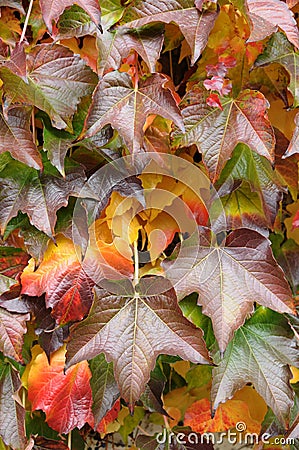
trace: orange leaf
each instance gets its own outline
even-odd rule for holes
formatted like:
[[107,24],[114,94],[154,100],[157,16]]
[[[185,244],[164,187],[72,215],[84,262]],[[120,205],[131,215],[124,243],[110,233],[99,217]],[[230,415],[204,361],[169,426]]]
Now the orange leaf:
[[[113,406],[107,413],[100,422],[98,426],[96,432],[106,434],[107,432],[107,426],[115,420],[118,416],[118,414],[120,410],[120,399],[118,399]],[[92,415],[88,422],[93,429],[94,425],[94,419]]]
[[66,347],[62,347],[51,355],[49,364],[46,354],[38,345],[32,348],[32,358],[26,375],[28,378],[28,398],[32,405],[32,411],[40,409],[46,413],[46,420],[49,426],[60,433],[67,433],[76,427],[81,428],[91,415],[92,394],[89,382],[91,374],[87,361],[83,361],[69,368],[64,374],[65,359]]
[[216,411],[214,418],[211,417],[211,405],[208,399],[204,398],[192,404],[186,411],[185,416],[184,425],[191,427],[193,431],[200,433],[207,432],[221,432],[235,427],[238,422],[244,422],[246,425],[246,433],[259,433],[261,428],[260,422],[253,420],[250,415],[248,406],[244,401],[238,400],[229,400],[219,406]]

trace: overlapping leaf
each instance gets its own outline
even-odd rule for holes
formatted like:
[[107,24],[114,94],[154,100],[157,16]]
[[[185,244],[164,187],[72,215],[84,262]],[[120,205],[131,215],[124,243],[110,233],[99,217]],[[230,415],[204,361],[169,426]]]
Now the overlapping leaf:
[[20,249],[9,247],[0,247],[0,295],[7,291],[12,285],[16,284],[19,276],[23,270],[26,266],[29,258],[28,254]]
[[14,158],[36,169],[42,169],[42,163],[40,154],[34,142],[33,136],[30,130],[31,108],[29,107],[20,107],[16,106],[9,109],[6,116],[0,110],[0,153],[9,151]]
[[87,35],[92,35],[97,34],[98,30],[97,26],[92,21],[88,13],[83,9],[80,6],[74,5],[65,11],[60,18],[57,26],[58,30],[58,36],[55,37],[55,40],[62,39],[69,39],[73,37],[79,37]]
[[39,0],[44,20],[50,33],[52,33],[52,21],[57,22],[60,16],[66,8],[71,6],[75,3],[79,5],[83,10],[85,10],[97,26],[100,24],[100,11],[99,2],[96,0],[59,0],[51,0],[50,2],[46,0]]
[[293,47],[283,33],[277,32],[272,36],[267,45],[263,53],[259,55],[255,63],[255,67],[259,67],[265,65],[275,62],[280,64],[287,70],[290,75],[290,83],[289,88],[294,98],[294,102],[293,106],[297,107],[299,103],[299,96],[298,92],[299,80],[298,70],[299,60],[299,53],[294,51]]
[[15,161],[11,160],[0,174],[0,188],[1,186],[0,201],[1,208],[0,217],[0,223],[1,233],[3,233],[10,219],[16,216],[19,211],[27,213],[31,223],[50,237],[53,235],[56,221],[56,213],[58,209],[68,204],[68,197],[71,195],[78,195],[84,182],[84,174],[81,168],[72,164],[69,167],[65,178],[61,177],[49,163],[46,163],[45,171],[41,174],[36,170]]
[[285,318],[270,310],[260,307],[252,318],[236,332],[233,339],[228,346],[223,359],[219,361],[219,366],[214,369],[214,374],[212,390],[212,398],[215,409],[221,403],[225,401],[248,382],[252,383],[257,391],[271,408],[281,423],[285,424],[291,407],[293,403],[293,392],[288,382],[292,376],[288,365],[298,366],[298,348]]
[[169,288],[169,284],[165,281],[155,283],[152,279],[142,281],[139,286],[140,293],[134,292],[132,285],[127,285],[126,289],[123,294],[118,296],[110,294],[102,290],[96,289],[96,298],[88,318],[79,324],[73,329],[72,338],[68,346],[67,365],[69,366],[85,359],[90,359],[103,352],[108,360],[114,362],[114,373],[122,396],[132,409],[141,394],[150,376],[150,371],[154,368],[156,357],[161,353],[176,355],[197,363],[208,363],[209,357],[202,336],[202,332],[184,318],[178,306],[174,290]]
[[1,359],[0,366],[0,412],[1,410],[0,419],[0,434],[5,444],[12,447],[14,449],[24,450],[27,442],[25,428],[25,409],[16,398],[16,394],[21,386],[19,374],[17,370],[9,363],[4,363]]
[[128,56],[131,50],[136,50],[137,52],[147,64],[151,72],[155,72],[155,65],[160,55],[163,43],[163,27],[157,24],[149,26],[145,26],[139,29],[118,29],[109,31],[105,31],[103,35],[98,38],[99,58],[98,71],[100,76],[112,69],[117,69],[120,67],[122,59]]
[[49,426],[60,433],[67,433],[76,427],[81,428],[90,417],[92,398],[91,390],[89,382],[91,375],[88,364],[86,360],[68,369],[64,374],[65,356],[65,346],[58,350],[52,355],[49,362],[45,353],[38,346],[32,347],[32,361],[27,367],[27,373],[24,374],[28,390],[28,398],[32,405],[32,410],[42,409],[46,414],[46,419]]
[[209,34],[213,27],[218,14],[218,11],[211,11],[201,12],[195,6],[193,0],[162,0],[158,3],[154,0],[147,0],[143,1],[139,0],[128,7],[121,21],[124,27],[134,28],[138,28],[153,22],[161,22],[168,23],[173,22],[177,23],[189,46],[190,46],[192,54],[191,64],[195,63],[206,46]]
[[3,88],[5,92],[8,103],[20,103],[34,105],[48,114],[54,127],[61,129],[68,127],[71,131],[71,119],[76,110],[81,98],[91,93],[96,85],[97,77],[79,56],[74,54],[64,46],[49,44],[37,45],[27,56],[27,83],[10,69],[10,66],[6,67],[5,61],[0,68],[0,77],[3,82]]
[[11,313],[3,308],[0,308],[0,350],[4,355],[12,358],[19,362],[23,362],[22,353],[23,337],[27,330],[26,323],[30,318],[30,314],[19,314]]
[[250,41],[257,41],[262,40],[266,37],[277,31],[278,27],[284,31],[289,41],[298,48],[299,46],[299,31],[292,11],[290,11],[286,4],[279,0],[247,0],[249,15],[253,26],[249,40]]
[[274,133],[266,113],[268,103],[261,92],[246,90],[241,92],[236,99],[224,98],[222,102],[223,109],[208,106],[206,102],[207,94],[197,85],[188,92],[181,103],[182,112],[186,132],[184,133],[176,129],[173,135],[173,147],[181,147],[196,144],[199,150],[203,155],[203,159],[212,180],[217,179],[226,162],[230,157],[235,147],[239,142],[243,142],[260,155],[272,161],[275,142]]
[[22,13],[24,14],[25,13],[24,10],[21,0],[0,0],[0,7],[8,6],[9,7],[14,8],[18,10]]
[[246,316],[253,312],[254,301],[280,312],[293,312],[292,297],[290,289],[282,271],[273,257],[268,240],[255,231],[246,229],[238,229],[227,236],[225,243],[219,246],[211,241],[211,233],[202,231],[199,237],[192,237],[183,243],[179,256],[179,264],[171,261],[162,263],[167,270],[167,275],[173,284],[180,298],[195,291],[199,293],[198,303],[203,306],[203,313],[211,318],[215,335],[221,351],[224,351],[235,330],[244,323]]
[[179,128],[183,129],[182,119],[171,90],[167,85],[167,78],[161,74],[155,74],[140,82],[138,88],[134,88],[130,76],[126,73],[107,73],[99,83],[93,96],[93,100],[85,126],[87,130],[85,137],[90,137],[99,131],[105,124],[111,124],[113,128],[117,129],[120,134],[124,139],[130,151],[134,153],[140,151],[144,135],[143,128],[146,119],[149,114],[158,114],[173,121]]

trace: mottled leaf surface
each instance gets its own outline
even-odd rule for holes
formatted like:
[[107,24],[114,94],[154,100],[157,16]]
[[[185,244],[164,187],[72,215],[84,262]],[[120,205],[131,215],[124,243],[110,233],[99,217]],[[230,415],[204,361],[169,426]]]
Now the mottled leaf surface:
[[1,359],[0,366],[0,412],[1,410],[0,419],[0,434],[5,444],[12,447],[14,449],[24,450],[26,446],[25,421],[25,410],[14,397],[21,386],[19,374],[17,370],[9,363],[4,363]]
[[270,64],[274,62],[281,64],[288,72],[290,75],[290,81],[289,88],[294,98],[294,102],[293,106],[296,107],[299,105],[299,76],[298,72],[299,60],[299,53],[294,51],[294,49],[284,34],[280,32],[276,32],[271,38],[268,42],[266,47],[263,53],[259,55],[255,62],[255,67],[259,67],[261,66]]
[[298,366],[298,348],[285,318],[270,310],[260,307],[252,318],[245,323],[235,334],[233,339],[228,346],[223,359],[219,359],[219,366],[214,369],[214,373],[212,389],[212,398],[215,410],[220,403],[224,402],[247,383],[251,382],[257,391],[271,408],[281,423],[285,424],[288,415],[293,402],[293,392],[289,384],[291,373],[288,365]]
[[40,154],[34,142],[32,133],[30,129],[31,111],[32,111],[30,107],[20,107],[16,106],[9,109],[5,116],[2,110],[0,112],[0,153],[9,151],[14,158],[33,168],[38,169],[42,169],[42,163]]
[[51,34],[52,30],[52,21],[57,22],[60,16],[66,8],[71,6],[75,3],[81,7],[89,15],[96,25],[99,25],[100,21],[100,8],[98,0],[76,0],[76,2],[73,0],[39,0],[44,20]]
[[215,181],[218,177],[226,162],[230,157],[236,145],[240,142],[247,144],[250,148],[271,161],[273,156],[275,141],[274,133],[266,113],[268,105],[267,101],[261,92],[246,90],[241,92],[236,99],[224,98],[222,102],[222,109],[211,107],[206,104],[207,94],[198,86],[196,86],[186,94],[181,103],[182,113],[186,131],[183,133],[176,129],[173,135],[173,147],[182,147],[195,144],[203,155],[203,160],[209,172],[211,179]]
[[68,346],[67,361],[67,367],[85,359],[90,359],[103,352],[108,361],[113,361],[115,378],[119,386],[121,395],[132,408],[144,390],[146,383],[150,377],[150,372],[154,367],[157,356],[162,353],[179,356],[197,363],[208,363],[209,357],[202,336],[202,332],[184,318],[178,306],[174,290],[169,288],[169,284],[165,282],[161,289],[156,290],[151,288],[151,281],[144,280],[139,286],[141,293],[134,292],[133,287],[129,287],[126,294],[117,296],[108,293],[103,290],[96,289],[96,298],[88,318],[73,329],[72,338]]
[[58,209],[68,204],[68,197],[71,195],[78,195],[84,182],[84,174],[81,168],[72,164],[67,169],[65,178],[59,175],[57,171],[48,163],[45,163],[45,171],[41,174],[36,170],[16,161],[11,160],[0,174],[0,222],[1,232],[3,233],[9,221],[18,214],[18,210],[28,214],[31,224],[35,226],[49,236],[53,236],[56,219],[56,213]]
[[70,368],[64,374],[65,354],[65,347],[61,348],[52,355],[49,362],[45,353],[36,345],[32,350],[32,361],[27,367],[28,398],[31,403],[33,411],[39,409],[43,410],[46,414],[46,419],[49,426],[60,433],[67,433],[76,427],[80,429],[89,418],[92,399],[91,390],[89,383],[91,375],[88,364],[86,361],[80,363]]
[[0,295],[7,291],[11,286],[17,283],[18,277],[26,266],[29,258],[28,254],[21,250],[16,248],[10,247],[0,247]]
[[212,242],[210,232],[200,231],[199,240],[192,237],[183,243],[179,256],[179,264],[171,261],[162,263],[167,270],[167,275],[174,286],[180,299],[193,292],[199,292],[198,303],[203,306],[203,313],[211,318],[215,335],[221,351],[224,351],[235,330],[244,323],[246,316],[253,312],[254,301],[282,313],[287,312],[292,313],[293,309],[291,292],[283,273],[273,257],[268,240],[255,231],[246,229],[238,229],[228,235],[225,242],[218,246]]
[[4,308],[0,308],[0,351],[2,351],[4,355],[12,358],[19,362],[23,362],[22,353],[23,337],[27,330],[26,323],[30,318],[30,314],[21,314],[11,313]]
[[183,128],[182,119],[171,89],[167,87],[167,78],[161,74],[155,74],[140,82],[138,88],[134,88],[131,81],[131,77],[126,73],[118,73],[117,76],[113,72],[105,75],[100,81],[93,96],[93,100],[85,126],[87,130],[85,137],[90,137],[99,131],[104,125],[111,124],[120,134],[124,139],[130,151],[134,153],[140,151],[142,144],[144,133],[143,129],[146,119],[149,114],[158,114],[168,119],[173,120],[178,127]]
[[154,0],[147,0],[143,1],[139,0],[129,6],[121,21],[124,27],[137,28],[153,22],[162,22],[166,23],[175,22],[179,27],[192,51],[191,65],[195,63],[206,46],[209,34],[213,27],[218,14],[218,12],[214,11],[201,12],[195,6],[193,0],[160,0],[158,3]]
[[247,0],[249,15],[253,26],[249,40],[251,42],[262,40],[273,33],[277,31],[278,27],[284,31],[289,41],[298,48],[299,46],[299,33],[296,21],[295,21],[293,12],[289,9],[285,3],[279,0]]
[[31,52],[27,55],[27,83],[3,64],[0,68],[0,77],[3,82],[3,88],[5,92],[7,101],[11,103],[20,103],[33,105],[47,113],[51,119],[53,126],[59,129],[63,129],[67,127],[71,130],[71,119],[75,112],[82,97],[91,93],[97,82],[97,77],[79,56],[74,54],[64,46],[56,44],[43,44],[35,46]]

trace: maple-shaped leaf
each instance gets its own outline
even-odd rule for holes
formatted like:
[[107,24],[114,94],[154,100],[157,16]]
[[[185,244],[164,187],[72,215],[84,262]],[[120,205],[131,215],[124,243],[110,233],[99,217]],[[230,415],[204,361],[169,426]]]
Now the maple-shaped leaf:
[[26,444],[27,442],[25,428],[25,410],[21,403],[20,399],[16,397],[17,393],[21,386],[19,373],[9,362],[4,362],[1,357],[0,364],[0,412],[1,410],[0,419],[0,434],[5,444],[14,449],[25,450]]
[[241,421],[246,423],[246,433],[255,433],[259,434],[261,427],[260,423],[251,417],[248,406],[245,401],[232,399],[227,401],[223,404],[220,404],[217,409],[213,418],[211,416],[211,406],[210,402],[206,397],[193,403],[186,411],[184,421],[184,426],[190,426],[192,430],[199,433],[212,432],[221,432],[235,427],[237,423]]
[[0,247],[0,295],[7,291],[13,285],[17,283],[18,277],[23,270],[27,266],[28,260],[28,254],[21,250],[21,249],[9,247]]
[[56,44],[43,44],[35,46],[31,52],[27,55],[27,82],[12,71],[10,65],[7,66],[5,61],[0,66],[0,77],[3,82],[3,88],[8,103],[19,103],[33,105],[47,113],[51,119],[53,126],[59,129],[68,127],[71,132],[71,119],[76,110],[81,98],[91,93],[97,82],[97,77],[79,56],[74,54],[64,46]]
[[178,306],[175,293],[166,280],[160,281],[159,277],[154,279],[142,279],[139,285],[138,292],[134,292],[133,285],[127,284],[122,295],[117,296],[96,288],[96,298],[88,317],[72,330],[72,337],[68,346],[67,361],[67,367],[85,359],[90,359],[103,352],[108,361],[113,361],[115,378],[118,384],[121,395],[128,404],[131,409],[144,390],[146,383],[150,377],[150,372],[154,367],[157,356],[162,353],[179,356],[196,363],[209,363],[209,356],[202,337],[202,332],[184,318]]
[[275,142],[274,133],[266,113],[268,102],[260,92],[248,90],[241,92],[237,98],[222,98],[222,109],[208,106],[206,102],[208,94],[196,84],[184,97],[181,104],[183,118],[186,131],[183,133],[176,128],[173,132],[173,147],[182,147],[196,144],[199,150],[203,155],[203,160],[209,172],[211,179],[215,181],[219,176],[226,162],[230,157],[236,145],[240,142],[246,144],[254,151],[272,161]]
[[253,312],[253,306],[256,301],[264,306],[271,308],[281,313],[285,312],[292,313],[293,308],[291,291],[282,271],[276,262],[272,254],[269,241],[264,237],[255,231],[247,229],[239,229],[230,233],[223,244],[213,243],[213,238],[210,231],[206,229],[201,229],[199,236],[192,236],[183,243],[179,253],[179,264],[175,261],[164,261],[163,265],[167,270],[167,275],[174,286],[180,299],[193,292],[199,292],[198,303],[203,306],[203,313],[211,318],[215,335],[221,351],[224,351],[235,330],[244,323],[246,316]]
[[112,69],[117,69],[121,66],[122,59],[128,56],[131,50],[136,50],[137,52],[145,62],[149,68],[151,72],[155,72],[155,66],[158,59],[159,59],[163,43],[163,27],[159,24],[155,24],[135,29],[118,29],[105,31],[103,35],[98,38],[97,45],[99,49],[98,72],[100,76]]
[[36,169],[42,169],[42,163],[40,154],[34,142],[32,133],[30,129],[31,109],[30,107],[18,106],[9,108],[5,116],[2,110],[0,110],[0,153],[9,151],[14,158]]
[[100,81],[93,95],[93,101],[86,122],[85,127],[87,130],[85,137],[90,137],[99,131],[104,125],[111,124],[119,133],[124,139],[131,152],[137,152],[141,149],[144,133],[143,128],[148,114],[158,114],[168,119],[173,120],[178,127],[182,129],[183,125],[180,113],[175,101],[173,93],[167,85],[168,79],[161,74],[157,73],[140,82],[138,88],[134,88],[132,84],[131,77],[126,73],[114,73],[113,72],[105,75]]
[[0,351],[2,351],[4,355],[12,358],[19,362],[23,362],[22,353],[23,337],[27,330],[26,325],[26,321],[30,320],[30,314],[21,314],[11,313],[3,308],[0,308]]
[[261,306],[247,323],[236,332],[233,339],[229,344],[222,360],[219,359],[219,366],[214,369],[211,395],[213,400],[214,410],[221,403],[232,397],[234,393],[248,383],[252,383],[257,391],[271,408],[281,423],[285,424],[291,407],[293,403],[293,392],[288,382],[292,376],[288,365],[298,366],[298,348],[286,319],[282,316]]
[[[239,203],[239,207],[243,202],[243,206],[239,209],[244,211],[244,216],[242,220],[246,219],[246,226],[250,227],[250,220],[253,226],[260,224],[263,227],[272,227],[274,223],[283,194],[283,190],[280,184],[280,179],[274,171],[270,162],[265,158],[252,151],[244,144],[238,144],[222,172],[216,186],[219,187],[219,195],[233,195],[239,191],[232,188],[231,183],[246,181],[250,184],[250,190],[253,195],[249,195],[254,205],[250,205],[250,200]],[[254,216],[256,214],[261,216],[258,218]],[[252,200],[256,197],[257,201]]]
[[299,48],[299,33],[296,21],[295,21],[293,12],[289,10],[289,9],[285,3],[279,0],[247,0],[248,14],[252,24],[252,30],[248,41],[253,42],[262,40],[273,33],[277,31],[278,27],[284,31],[288,39],[295,47]]
[[16,216],[19,210],[28,214],[31,224],[35,226],[49,236],[52,237],[57,217],[56,216],[57,210],[63,206],[67,206],[69,195],[78,195],[85,179],[85,176],[82,168],[72,163],[67,167],[65,179],[47,162],[45,162],[45,171],[41,173],[21,163],[11,160],[0,173],[0,206],[1,210],[0,215],[0,225],[1,233],[3,233],[10,219]]
[[93,398],[92,410],[94,418],[94,427],[97,428],[99,423],[101,422],[104,417],[113,406],[119,395],[119,390],[114,378],[113,369],[113,364],[106,361],[104,354],[100,354],[89,362],[92,375],[90,382]]
[[48,29],[52,34],[52,21],[57,22],[60,16],[66,8],[71,6],[75,3],[84,9],[98,27],[100,24],[100,8],[98,0],[50,0],[50,2],[46,0],[39,0],[41,9],[45,23],[46,23]]
[[52,314],[58,323],[61,324],[71,321],[81,320],[89,311],[93,298],[93,289],[94,285],[103,279],[109,277],[111,272],[115,280],[125,276],[130,276],[132,272],[132,266],[128,260],[118,252],[116,248],[112,245],[103,245],[98,250],[90,248],[87,251],[84,259],[81,263],[80,254],[71,240],[66,238],[61,235],[57,235],[55,244],[51,241],[41,263],[35,271],[33,259],[24,271],[21,277],[22,289],[22,294],[26,294],[30,296],[40,296],[46,292],[46,304],[47,308],[53,308]]
[[268,42],[266,47],[263,53],[259,55],[254,64],[255,67],[259,67],[273,63],[279,63],[286,69],[290,76],[290,80],[289,89],[294,97],[294,101],[293,106],[296,107],[299,105],[299,76],[298,72],[299,60],[299,52],[295,52],[293,47],[284,34],[279,31],[272,36]]
[[146,1],[137,0],[133,5],[129,5],[125,13],[122,18],[121,23],[125,27],[134,28],[138,28],[154,22],[162,22],[166,23],[175,22],[179,27],[187,42],[190,47],[192,53],[191,64],[193,65],[197,60],[206,46],[209,34],[213,27],[216,19],[218,15],[218,11],[207,11],[201,12],[195,6],[193,0],[160,0],[158,4],[155,0],[144,0]]
[[65,346],[61,348],[52,354],[49,362],[45,353],[41,350],[39,346],[32,347],[32,360],[26,369],[25,374],[27,378],[28,395],[28,399],[31,403],[33,411],[40,409],[46,413],[46,420],[49,426],[60,433],[67,433],[76,427],[81,428],[90,416],[92,400],[92,395],[89,382],[91,375],[87,361],[83,361],[70,368],[64,373],[65,359]]

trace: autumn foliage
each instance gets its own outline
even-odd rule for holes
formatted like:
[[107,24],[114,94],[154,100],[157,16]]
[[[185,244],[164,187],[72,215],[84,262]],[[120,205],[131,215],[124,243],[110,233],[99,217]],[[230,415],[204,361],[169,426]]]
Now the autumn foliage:
[[[0,0],[0,304],[0,450],[86,449],[94,436],[108,446],[118,439],[131,448],[185,450],[192,447],[173,441],[170,447],[155,440],[158,433],[212,433],[235,430],[241,443],[245,432],[270,436],[268,447],[261,441],[256,448],[273,448],[275,437],[290,438],[289,449],[299,448],[299,355],[298,351],[299,227],[298,175],[299,147],[299,2],[292,0]],[[213,444],[205,443],[202,448],[212,450]]]

